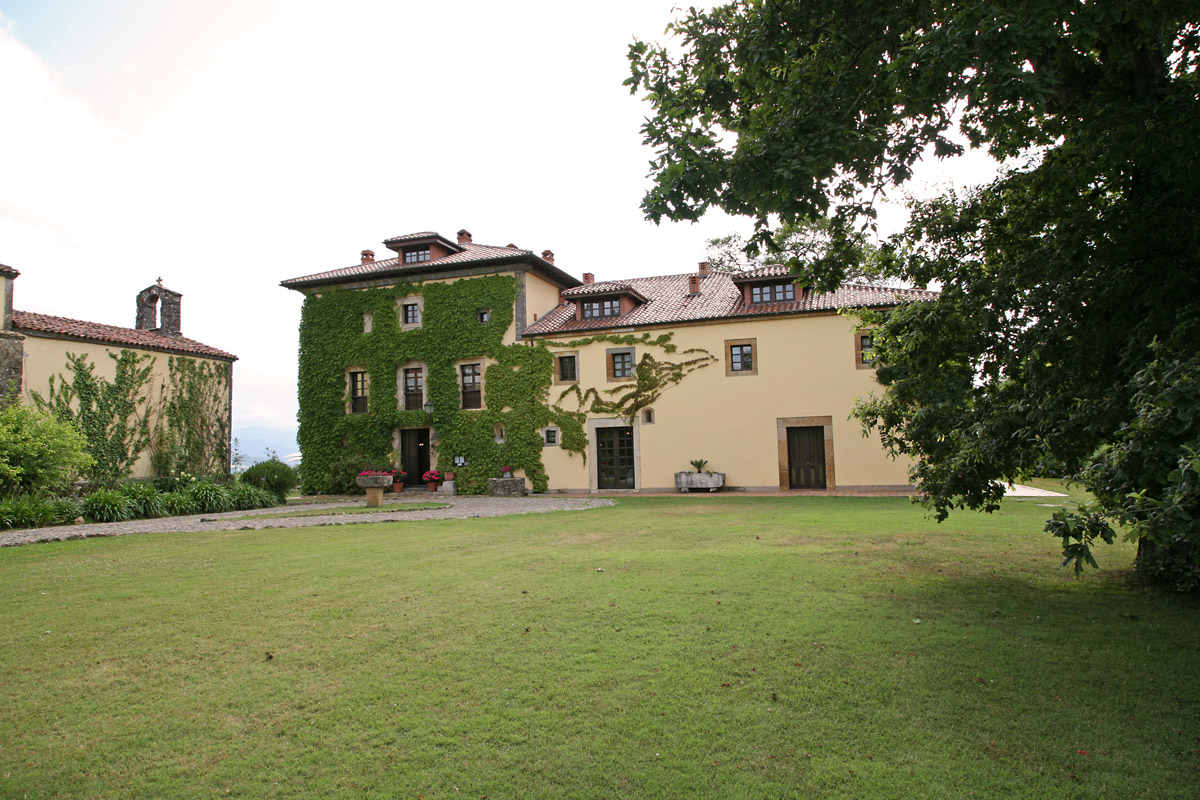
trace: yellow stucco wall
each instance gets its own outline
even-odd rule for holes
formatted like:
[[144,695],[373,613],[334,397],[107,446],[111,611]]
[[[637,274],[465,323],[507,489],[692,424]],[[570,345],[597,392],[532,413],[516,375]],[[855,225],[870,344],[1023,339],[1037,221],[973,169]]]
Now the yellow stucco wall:
[[[37,391],[44,399],[49,393],[49,379],[53,376],[57,385],[60,380],[59,375],[65,374],[70,381],[71,374],[67,368],[67,353],[86,356],[95,366],[95,374],[111,381],[115,378],[115,362],[108,354],[119,355],[122,350],[132,350],[140,355],[150,355],[154,360],[149,386],[152,398],[161,398],[163,387],[169,383],[168,361],[172,354],[135,348],[41,337],[25,333],[22,390],[22,402],[33,405],[32,392]],[[141,453],[132,473],[133,478],[151,477],[149,447]],[[200,357],[175,355],[181,357],[195,358],[199,361],[211,361]],[[228,416],[228,399],[224,410]]]
[[[684,377],[680,383],[666,389],[653,406],[654,424],[644,424],[640,418],[633,423],[638,446],[639,489],[674,488],[674,472],[689,470],[692,459],[707,459],[707,469],[725,473],[727,486],[764,489],[780,487],[779,418],[830,417],[832,429],[832,477],[836,488],[907,487],[907,463],[887,459],[876,436],[862,437],[860,423],[848,418],[855,400],[879,389],[872,369],[857,369],[852,320],[832,314],[691,325],[651,331],[652,338],[670,329],[679,352],[666,355],[659,347],[635,346],[635,361],[647,352],[660,360],[681,361],[692,357],[681,351],[700,347],[719,360]],[[595,439],[590,435],[588,463],[558,448],[544,448],[543,455],[552,490],[586,490],[594,486]],[[579,348],[580,387],[604,390],[618,385],[607,380],[606,351],[619,346],[600,340]],[[757,375],[727,375],[725,342],[734,339],[755,339]],[[555,385],[550,399],[557,399],[563,387]],[[574,411],[574,400],[567,398],[563,406]]]

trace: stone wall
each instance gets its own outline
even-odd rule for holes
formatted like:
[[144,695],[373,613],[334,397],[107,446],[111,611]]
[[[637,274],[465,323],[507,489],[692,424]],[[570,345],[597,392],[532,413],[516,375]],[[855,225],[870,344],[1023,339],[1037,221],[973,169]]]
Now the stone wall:
[[488,494],[494,496],[524,496],[528,494],[525,479],[518,477],[512,478],[489,478],[488,483],[489,487]]

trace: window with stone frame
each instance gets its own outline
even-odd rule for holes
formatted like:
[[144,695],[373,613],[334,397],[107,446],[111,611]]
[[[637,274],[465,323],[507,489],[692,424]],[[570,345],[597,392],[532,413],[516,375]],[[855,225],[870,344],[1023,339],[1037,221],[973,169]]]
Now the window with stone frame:
[[403,325],[420,325],[420,310],[418,305],[414,303],[402,304],[402,311],[401,320]]
[[551,447],[558,446],[560,439],[560,432],[559,428],[551,426],[543,429],[543,440],[544,446]]
[[412,411],[422,410],[424,402],[424,376],[422,367],[403,368],[403,379],[404,409]]
[[614,381],[630,380],[635,377],[634,354],[633,349],[622,349],[620,350],[609,350],[608,355],[608,379]]
[[731,377],[735,376],[758,375],[758,361],[756,349],[756,339],[725,340],[725,353],[726,375]]
[[855,334],[855,357],[857,369],[871,369],[875,367],[874,337],[872,331],[861,331]]
[[482,371],[481,364],[460,364],[461,409],[482,409]]
[[349,371],[348,375],[350,406],[349,413],[366,413],[368,409],[368,386],[367,373],[363,371]]
[[557,383],[574,383],[578,382],[578,358],[577,354],[563,354],[556,357],[557,365]]

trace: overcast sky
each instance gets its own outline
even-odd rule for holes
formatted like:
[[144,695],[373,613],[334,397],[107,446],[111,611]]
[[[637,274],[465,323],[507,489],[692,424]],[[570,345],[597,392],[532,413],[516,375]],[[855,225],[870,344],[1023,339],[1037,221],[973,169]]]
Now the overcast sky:
[[[236,354],[233,425],[295,429],[297,329],[302,296],[279,287],[279,280],[357,263],[362,248],[386,254],[381,240],[408,232],[471,230],[477,243],[554,250],[557,266],[577,276],[590,271],[599,279],[685,272],[703,258],[707,238],[749,229],[748,223],[713,214],[698,224],[646,223],[639,209],[650,157],[637,128],[650,109],[623,86],[632,38],[661,40],[676,3],[665,0],[611,0],[607,3],[459,1],[434,3],[274,0],[0,0],[0,262],[20,270],[13,304],[19,309],[133,327],[136,293],[158,279],[183,295],[183,335]],[[985,161],[926,169],[922,186],[969,182],[987,173]]]

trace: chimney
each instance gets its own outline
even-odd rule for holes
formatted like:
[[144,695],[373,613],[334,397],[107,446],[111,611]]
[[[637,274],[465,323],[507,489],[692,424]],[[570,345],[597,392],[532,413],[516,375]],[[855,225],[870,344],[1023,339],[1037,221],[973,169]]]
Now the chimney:
[[708,262],[699,262],[698,268],[698,272],[701,277],[705,277],[709,275],[709,266]]
[[542,252],[542,258],[550,264],[554,264],[554,254],[551,250],[547,249]]
[[700,295],[700,275],[693,275],[689,277],[689,286],[688,295]]
[[13,327],[12,319],[13,297],[13,280],[21,274],[13,268],[0,264],[0,281],[2,281],[2,296],[0,300],[2,304],[2,318],[0,318],[0,330],[10,331]]
[[582,277],[584,285],[590,285],[594,283],[594,275],[591,273],[584,273]]
[[473,242],[471,233],[465,229],[462,229],[457,232],[457,242],[461,244],[469,243]]
[[361,251],[361,263],[364,264],[373,263],[375,259],[374,251],[368,249]]
[[[170,336],[181,336],[181,294],[165,288],[160,277],[157,282],[137,295],[137,312],[135,328],[139,330],[149,330]],[[161,300],[161,321],[159,320],[160,302]]]

